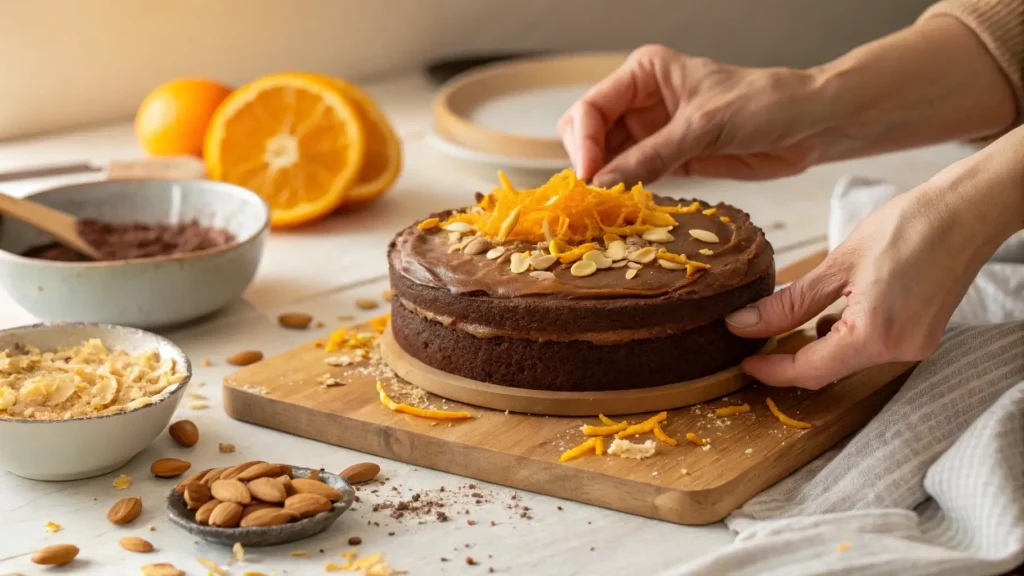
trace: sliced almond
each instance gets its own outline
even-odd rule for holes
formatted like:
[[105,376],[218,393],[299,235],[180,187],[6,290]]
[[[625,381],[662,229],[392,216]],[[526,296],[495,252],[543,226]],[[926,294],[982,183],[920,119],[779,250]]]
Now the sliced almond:
[[154,549],[153,545],[148,541],[139,537],[124,537],[119,540],[119,545],[125,550],[138,553],[148,553],[153,551]]
[[666,269],[673,270],[682,270],[686,269],[686,264],[683,264],[659,258],[657,262],[660,266]]
[[643,239],[650,242],[661,243],[668,243],[674,241],[674,236],[669,232],[669,228],[654,228],[643,232],[642,237]]
[[253,498],[269,503],[283,503],[287,497],[285,486],[275,478],[265,477],[260,477],[248,483],[247,487]]
[[656,258],[657,249],[651,246],[647,246],[627,255],[627,259],[630,261],[645,264],[651,262]]
[[621,261],[614,262],[611,267],[614,269],[625,267],[629,262],[625,260],[619,260]]
[[529,276],[535,279],[545,281],[549,280],[553,280],[557,277],[551,272],[547,271],[533,271],[529,273]]
[[189,510],[197,510],[212,499],[211,489],[204,484],[197,482],[193,482],[185,486],[183,497]]
[[380,466],[371,462],[363,462],[351,466],[342,471],[340,474],[349,484],[360,484],[374,479],[380,473]]
[[214,482],[210,489],[213,497],[225,503],[232,502],[244,505],[251,503],[251,495],[246,485],[236,479],[220,480]]
[[308,328],[314,319],[311,315],[303,313],[286,313],[280,315],[278,318],[279,325],[285,328],[296,330],[304,330]]
[[632,279],[637,275],[638,271],[639,270],[631,268],[626,270],[625,277],[628,280]]
[[532,256],[529,260],[529,264],[536,270],[545,270],[554,264],[558,260],[557,257],[549,254],[549,255]]
[[593,261],[581,259],[573,264],[569,272],[575,277],[586,277],[592,275],[597,271],[598,267]]
[[463,253],[469,255],[477,255],[485,252],[491,249],[492,246],[488,240],[484,238],[476,238],[469,243],[463,250]]
[[502,256],[506,251],[506,247],[502,246],[498,246],[489,250],[485,255],[488,260],[493,260],[498,258]]
[[263,353],[255,350],[246,350],[235,353],[226,359],[227,363],[233,366],[248,366],[263,360]]
[[169,434],[175,442],[184,447],[193,447],[199,442],[199,431],[197,426],[190,420],[181,420],[171,424],[168,430]]
[[333,502],[340,500],[340,494],[337,490],[322,482],[305,478],[292,478],[292,485],[297,494],[308,493],[318,494]]
[[213,511],[221,502],[215,499],[211,499],[200,507],[195,514],[195,521],[200,524],[208,524]]
[[213,510],[209,518],[209,525],[220,527],[236,527],[240,523],[243,508],[240,504],[233,502],[220,502]]
[[590,250],[582,256],[582,260],[594,262],[598,270],[599,269],[606,269],[611,267],[613,261],[609,258],[600,250]]
[[716,234],[712,232],[706,230],[698,229],[689,230],[689,234],[694,238],[701,241],[708,243],[718,243],[721,241]]
[[311,493],[300,493],[289,497],[284,504],[285,509],[295,512],[301,517],[308,517],[330,510],[332,506],[331,501],[319,494]]
[[472,231],[473,229],[471,225],[467,223],[463,222],[452,222],[441,227],[445,230],[451,232],[466,233]]
[[516,206],[505,219],[502,223],[499,229],[499,233],[496,240],[500,243],[504,242],[509,236],[518,224],[520,212],[520,207]]
[[613,261],[619,261],[626,257],[626,251],[627,247],[625,242],[621,240],[614,240],[608,244],[605,252],[605,256]]
[[273,508],[268,508],[256,511],[241,519],[240,524],[241,527],[261,527],[281,525],[290,522],[295,517],[281,509],[275,507]]
[[510,261],[510,268],[513,273],[518,274],[525,272],[529,269],[530,265],[526,255],[522,253],[512,253]]
[[108,521],[116,525],[125,525],[130,523],[139,517],[143,509],[142,499],[136,497],[130,497],[121,499],[114,503],[108,511],[107,516]]
[[701,249],[697,251],[701,254],[709,256],[714,254],[714,251],[710,249],[704,248]]
[[245,562],[245,557],[244,548],[240,542],[235,542],[232,547],[233,557],[236,562]]
[[628,262],[627,265],[628,268],[638,270],[642,268],[643,266],[642,264],[635,262]]
[[462,234],[459,232],[449,232],[447,236],[447,243],[450,245],[458,244],[462,238]]
[[79,552],[78,547],[68,544],[57,544],[44,547],[33,553],[31,557],[32,562],[40,565],[59,566],[67,564],[73,561]]
[[155,476],[163,478],[170,478],[179,476],[185,472],[191,467],[191,463],[186,461],[172,458],[165,458],[154,461],[151,465],[150,471]]

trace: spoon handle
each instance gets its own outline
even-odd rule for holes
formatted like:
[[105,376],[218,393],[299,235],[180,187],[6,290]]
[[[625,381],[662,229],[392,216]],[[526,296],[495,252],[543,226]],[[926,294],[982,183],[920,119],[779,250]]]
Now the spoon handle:
[[35,202],[16,198],[0,193],[0,213],[22,221],[50,235],[61,244],[95,260],[103,259],[101,254],[81,237],[77,230],[77,219],[67,214]]

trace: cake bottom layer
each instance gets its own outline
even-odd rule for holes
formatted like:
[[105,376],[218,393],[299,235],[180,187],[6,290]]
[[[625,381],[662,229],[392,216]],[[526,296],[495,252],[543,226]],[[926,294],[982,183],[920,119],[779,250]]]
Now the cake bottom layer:
[[513,387],[554,391],[604,391],[643,388],[676,383],[707,376],[736,365],[743,359],[759,351],[768,340],[741,338],[730,333],[722,319],[679,334],[606,346],[584,341],[540,341],[502,337],[480,338],[424,318],[404,307],[396,297],[392,304],[391,331],[402,349],[424,363],[442,371],[479,381]]

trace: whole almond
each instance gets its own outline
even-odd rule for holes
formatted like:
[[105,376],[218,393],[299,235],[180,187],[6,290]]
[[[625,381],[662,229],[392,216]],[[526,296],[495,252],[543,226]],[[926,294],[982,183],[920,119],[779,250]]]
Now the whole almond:
[[32,562],[42,565],[49,565],[56,566],[68,564],[78,555],[79,551],[78,547],[68,544],[57,544],[44,547],[34,552],[31,558]]
[[380,466],[374,463],[366,462],[353,465],[342,471],[340,475],[350,484],[360,484],[374,479],[380,473]]
[[332,506],[331,502],[323,496],[313,493],[300,493],[287,498],[284,505],[286,510],[292,511],[303,517],[307,517],[330,510]]
[[241,472],[236,478],[239,480],[247,482],[259,478],[268,477],[272,478],[281,475],[281,470],[279,466],[275,464],[270,464],[261,462],[250,467]]
[[208,486],[211,486],[213,482],[219,479],[229,468],[225,467],[220,468],[216,468],[211,470],[202,477],[202,483]]
[[211,499],[201,506],[195,513],[195,521],[200,524],[208,524],[213,511],[221,502],[216,499]]
[[247,486],[253,498],[270,503],[283,503],[287,497],[286,490],[283,484],[275,478],[261,477],[249,482]]
[[286,313],[279,316],[278,320],[280,325],[285,328],[301,330],[308,328],[314,318],[311,315],[303,313]]
[[242,517],[243,519],[250,514],[259,510],[270,508],[280,508],[278,505],[261,502],[255,502],[249,505],[248,505],[243,508]]
[[185,572],[178,569],[171,564],[167,563],[157,563],[155,564],[148,564],[141,567],[142,576],[186,576]]
[[209,525],[220,527],[237,527],[240,522],[243,508],[240,504],[233,502],[222,502],[213,509],[209,519]]
[[293,471],[291,466],[286,464],[282,464],[278,463],[279,464],[275,464],[280,467],[282,474],[289,477],[293,476]]
[[286,491],[286,495],[290,496],[295,493],[294,488],[291,483],[291,477],[287,475],[282,475],[277,478],[278,481],[282,483]]
[[211,489],[204,484],[197,482],[192,482],[185,487],[184,494],[184,499],[189,510],[197,510],[212,499]]
[[260,461],[248,461],[236,465],[227,469],[220,475],[220,479],[232,479],[237,477],[248,468],[253,466],[264,462]]
[[246,350],[233,354],[226,359],[227,363],[234,366],[248,366],[263,360],[263,353],[255,350]]
[[179,476],[185,472],[191,467],[191,463],[186,461],[172,458],[166,458],[157,460],[153,462],[150,469],[152,474],[158,477],[165,478],[170,478]]
[[187,477],[183,480],[175,487],[175,491],[179,493],[184,493],[185,486],[193,482],[201,482],[205,475],[209,473],[213,469],[207,469],[194,474]]
[[292,478],[292,485],[297,494],[309,493],[318,494],[326,498],[332,502],[337,502],[340,498],[340,494],[338,491],[324,483],[306,478]]
[[142,511],[143,507],[142,500],[137,497],[127,497],[119,500],[110,508],[107,514],[108,521],[117,525],[126,525],[138,518]]
[[199,432],[198,428],[192,421],[186,420],[182,420],[172,423],[168,430],[170,435],[175,442],[184,447],[193,447],[199,442]]
[[231,502],[243,505],[251,503],[251,495],[245,484],[236,479],[226,480],[222,479],[214,482],[210,489],[213,497],[223,502]]
[[154,549],[153,545],[148,541],[139,537],[124,537],[119,540],[119,545],[124,549],[132,552],[143,553],[148,553],[153,551]]
[[268,508],[256,511],[241,520],[240,526],[244,527],[253,527],[274,526],[288,523],[293,519],[292,515],[276,507],[274,508]]

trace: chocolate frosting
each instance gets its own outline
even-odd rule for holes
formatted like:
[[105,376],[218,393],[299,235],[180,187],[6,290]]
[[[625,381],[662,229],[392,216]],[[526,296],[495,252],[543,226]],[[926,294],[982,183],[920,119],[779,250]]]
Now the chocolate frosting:
[[[555,275],[555,279],[539,280],[526,273],[514,275],[510,268],[510,255],[515,251],[533,249],[536,245],[511,246],[500,258],[488,261],[483,254],[469,255],[460,252],[448,253],[447,232],[438,228],[422,231],[414,225],[402,231],[394,240],[389,255],[392,267],[412,282],[462,295],[484,295],[494,298],[512,298],[526,296],[578,299],[673,296],[687,298],[700,298],[720,293],[752,281],[765,273],[762,255],[767,247],[763,232],[751,223],[748,214],[720,202],[714,215],[694,214],[672,214],[678,225],[672,229],[673,241],[655,246],[676,254],[685,254],[688,259],[708,264],[712,267],[688,277],[685,270],[668,270],[653,262],[645,265],[632,280],[625,279],[625,268],[599,270],[591,276],[580,278],[570,275],[570,266],[557,263],[547,270]],[[688,233],[692,228],[713,232],[721,241],[713,244],[695,239]],[[688,205],[691,201],[655,196],[656,202],[662,205]],[[702,248],[713,250],[713,255],[699,254]],[[450,212],[433,215],[443,220]],[[720,216],[727,216],[732,222],[724,223]]]

